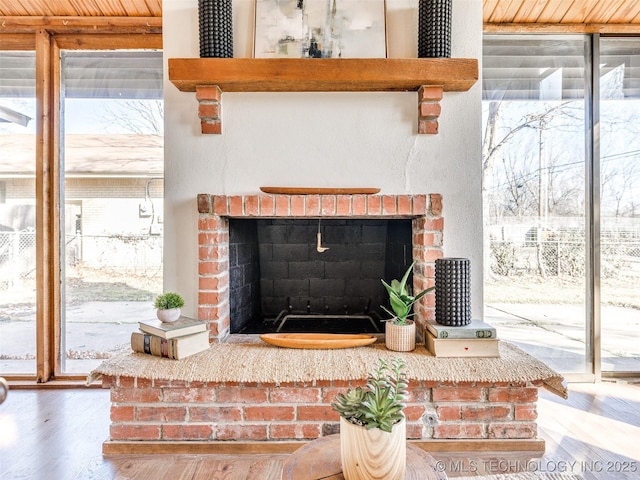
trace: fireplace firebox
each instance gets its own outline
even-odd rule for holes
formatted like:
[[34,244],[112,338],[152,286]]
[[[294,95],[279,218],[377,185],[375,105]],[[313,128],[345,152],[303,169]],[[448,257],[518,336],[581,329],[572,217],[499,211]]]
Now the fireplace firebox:
[[380,307],[385,301],[386,296],[380,279],[400,278],[413,259],[411,219],[242,219],[230,218],[229,224],[230,333],[301,332],[371,333],[383,331],[381,321],[386,315]]

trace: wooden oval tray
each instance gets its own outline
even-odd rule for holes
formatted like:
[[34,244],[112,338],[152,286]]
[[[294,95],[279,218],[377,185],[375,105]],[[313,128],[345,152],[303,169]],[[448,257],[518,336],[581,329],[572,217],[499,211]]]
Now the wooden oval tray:
[[375,194],[380,192],[380,188],[326,188],[304,187],[288,187],[264,186],[259,188],[263,193],[277,194],[300,195],[307,195],[314,194],[321,195],[354,194]]
[[304,349],[329,349],[348,348],[368,345],[373,343],[377,340],[375,336],[363,334],[333,334],[315,333],[309,334],[292,333],[288,334],[263,334],[259,336],[264,342],[281,347]]

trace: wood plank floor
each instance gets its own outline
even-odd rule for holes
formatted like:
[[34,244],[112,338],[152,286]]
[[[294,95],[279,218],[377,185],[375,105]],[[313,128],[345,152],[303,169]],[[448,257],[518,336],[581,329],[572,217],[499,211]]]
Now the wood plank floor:
[[[102,457],[101,447],[108,434],[110,404],[108,391],[97,389],[12,390],[4,404],[0,405],[0,480],[76,480],[119,479],[140,480],[149,479],[278,480],[286,455],[124,455]],[[507,473],[519,470],[555,473],[561,472],[578,474],[586,480],[640,479],[640,384],[603,382],[596,384],[570,384],[570,397],[567,401],[541,390],[539,408],[539,435],[546,440],[546,452],[542,458],[498,453],[478,455],[471,452],[445,455],[434,455],[449,477]]]

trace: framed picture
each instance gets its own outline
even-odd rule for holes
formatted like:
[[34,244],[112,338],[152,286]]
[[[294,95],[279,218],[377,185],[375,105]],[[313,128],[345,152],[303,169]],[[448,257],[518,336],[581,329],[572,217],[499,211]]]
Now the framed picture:
[[386,16],[385,0],[256,0],[255,15],[254,58],[386,58]]

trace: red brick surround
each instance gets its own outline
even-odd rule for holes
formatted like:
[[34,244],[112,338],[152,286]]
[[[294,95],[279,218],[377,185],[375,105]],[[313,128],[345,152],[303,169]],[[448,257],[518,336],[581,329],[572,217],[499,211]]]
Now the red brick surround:
[[[256,384],[238,383],[213,383],[168,381],[126,377],[103,377],[103,387],[111,389],[111,422],[110,435],[112,441],[297,441],[308,440],[338,432],[339,418],[329,405],[336,395],[355,385],[361,385],[365,381],[320,381],[313,383]],[[532,439],[537,435],[536,417],[537,385],[517,383],[482,383],[410,382],[410,395],[405,412],[407,416],[407,438],[414,439]]]
[[[414,292],[434,285],[434,261],[442,257],[443,233],[442,200],[440,194],[420,195],[260,195],[230,196],[199,194],[198,199],[199,288],[198,303],[198,318],[209,322],[212,342],[224,340],[230,333],[229,296],[229,233],[228,218],[348,218],[352,219],[375,218],[413,218],[413,258],[416,262],[414,269]],[[435,299],[432,293],[424,297],[415,309],[418,325],[426,318],[433,318]]]

